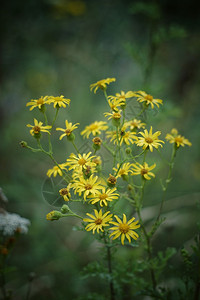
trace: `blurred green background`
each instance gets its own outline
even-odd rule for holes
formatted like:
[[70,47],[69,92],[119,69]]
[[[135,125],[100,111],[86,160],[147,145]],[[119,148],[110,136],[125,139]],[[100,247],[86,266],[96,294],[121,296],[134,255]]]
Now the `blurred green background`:
[[[16,266],[16,271],[8,277],[15,294],[14,299],[22,299],[26,292],[29,273],[34,271],[36,275],[33,286],[31,299],[89,299],[83,296],[88,292],[101,292],[104,282],[92,282],[81,279],[80,270],[90,261],[99,260],[98,245],[93,240],[91,235],[73,229],[77,222],[73,219],[65,219],[58,222],[48,222],[44,216],[53,208],[42,198],[42,188],[45,181],[47,169],[52,167],[52,163],[41,154],[32,153],[20,147],[19,142],[23,139],[34,145],[26,124],[33,124],[33,118],[40,115],[35,108],[31,114],[26,106],[27,101],[47,95],[63,95],[71,100],[70,108],[62,111],[58,121],[59,127],[63,127],[65,118],[74,123],[79,122],[81,131],[87,125],[96,120],[103,120],[103,112],[107,110],[102,93],[92,94],[89,89],[89,85],[103,78],[116,77],[117,81],[109,86],[109,94],[131,90],[144,90],[158,98],[163,99],[164,104],[159,114],[151,112],[150,121],[156,130],[162,130],[162,140],[168,131],[175,126],[194,146],[181,149],[177,156],[177,163],[173,172],[174,178],[169,187],[165,209],[165,213],[169,220],[164,229],[167,237],[162,242],[161,248],[166,245],[178,247],[189,242],[197,231],[198,214],[196,205],[199,201],[200,165],[199,150],[200,146],[199,135],[200,121],[199,117],[200,47],[200,19],[196,1],[134,1],[110,0],[94,1],[40,0],[16,1],[12,0],[1,3],[0,18],[0,67],[0,130],[1,134],[0,151],[0,184],[9,200],[7,209],[31,220],[31,226],[28,234],[20,238],[9,263]],[[148,207],[158,204],[160,193],[159,184],[155,182],[147,187],[145,205],[148,220]],[[62,163],[72,150],[66,141],[61,142],[55,139],[56,158]],[[158,176],[166,176],[165,167],[161,165]],[[169,144],[163,152],[169,157]]]

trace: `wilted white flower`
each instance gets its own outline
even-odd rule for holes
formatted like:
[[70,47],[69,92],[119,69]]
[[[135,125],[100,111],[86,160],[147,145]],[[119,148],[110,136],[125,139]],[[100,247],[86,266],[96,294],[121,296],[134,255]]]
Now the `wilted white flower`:
[[28,231],[28,226],[30,225],[30,221],[28,219],[24,218],[23,218],[17,214],[13,213],[9,213],[5,212],[4,214],[0,213],[0,233],[1,231],[3,235],[13,235],[16,231],[20,231],[20,233],[27,233]]

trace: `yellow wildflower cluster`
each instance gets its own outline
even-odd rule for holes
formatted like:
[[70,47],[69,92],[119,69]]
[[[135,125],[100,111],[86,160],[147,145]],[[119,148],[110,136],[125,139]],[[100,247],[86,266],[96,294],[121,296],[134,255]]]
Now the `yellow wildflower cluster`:
[[[53,167],[47,171],[47,176],[51,177],[62,176],[67,185],[57,191],[64,201],[70,202],[77,201],[87,204],[90,211],[93,210],[94,214],[86,213],[87,217],[82,217],[71,211],[68,207],[62,208],[60,213],[54,210],[46,215],[48,220],[56,220],[64,216],[75,216],[80,218],[84,221],[85,230],[100,234],[108,233],[109,237],[113,240],[120,238],[123,246],[126,238],[130,244],[132,239],[136,240],[140,236],[134,231],[140,227],[139,221],[133,221],[136,219],[131,214],[129,221],[124,213],[116,214],[116,204],[123,201],[125,195],[130,203],[136,203],[136,212],[140,207],[138,195],[143,193],[138,192],[134,193],[136,187],[135,182],[137,178],[133,176],[139,175],[141,184],[140,189],[144,188],[144,182],[156,177],[152,170],[156,167],[155,163],[148,164],[146,160],[147,152],[150,153],[163,147],[164,141],[160,139],[161,131],[153,131],[152,125],[148,130],[141,115],[147,108],[153,109],[163,103],[162,99],[157,99],[143,91],[132,91],[116,93],[115,96],[107,95],[107,88],[109,84],[117,80],[114,78],[107,78],[90,85],[90,89],[96,93],[98,89],[102,90],[106,99],[109,111],[105,112],[104,116],[107,120],[94,121],[81,130],[80,134],[84,139],[88,139],[88,151],[82,153],[75,143],[75,133],[80,125],[79,123],[72,124],[69,120],[65,120],[65,127],[55,127],[56,131],[61,131],[60,140],[65,138],[74,145],[75,153],[70,153],[64,162],[58,163],[54,157],[50,137],[51,131],[55,123],[59,109],[70,104],[70,99],[64,98],[63,95],[55,97],[51,96],[45,96],[38,99],[34,99],[27,103],[31,110],[38,108],[44,115],[45,127],[42,122],[34,119],[34,125],[29,124],[26,126],[31,127],[30,134],[36,138],[38,145],[37,149],[32,148],[24,142],[22,146],[30,149],[35,152],[40,151],[48,155],[54,163]],[[191,146],[190,142],[179,134],[177,130],[173,129],[171,133],[166,135],[166,140],[176,145],[176,150],[181,146],[187,145]],[[51,104],[56,108],[56,113],[52,123],[47,122],[46,107]],[[134,101],[138,102],[142,111],[137,114],[133,114],[127,113],[127,108]],[[48,133],[49,143],[49,149],[45,150],[41,144],[41,132]],[[103,168],[102,161],[104,154],[102,148],[108,151],[112,157],[108,164],[108,168]],[[122,184],[129,191],[125,193],[122,191]]]

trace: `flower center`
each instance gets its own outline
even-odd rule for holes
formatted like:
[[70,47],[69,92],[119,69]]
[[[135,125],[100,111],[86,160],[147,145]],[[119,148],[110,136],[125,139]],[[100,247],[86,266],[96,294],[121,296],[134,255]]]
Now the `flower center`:
[[129,225],[127,224],[122,224],[124,223],[120,224],[119,225],[119,229],[121,233],[127,233],[129,230]]
[[132,123],[131,121],[131,126],[135,128],[138,128],[138,124],[137,123],[133,121]]
[[175,142],[182,143],[183,142],[183,138],[179,137],[176,137],[175,140]]
[[116,180],[117,181],[115,177],[111,175],[110,175],[107,181],[111,184],[114,184],[112,185],[116,184]]
[[101,194],[100,193],[99,198],[100,200],[104,200],[109,196],[105,193]]
[[147,137],[146,136],[145,141],[149,144],[153,142],[153,139],[149,137]]
[[100,219],[96,219],[95,222],[96,225],[100,225],[102,222],[102,220]]
[[92,131],[98,128],[98,125],[96,124],[92,124],[89,126],[89,130]]
[[86,160],[83,158],[82,158],[78,160],[78,164],[83,166],[84,164],[85,166]]
[[119,113],[114,113],[112,117],[114,119],[120,119],[121,118],[121,114]]
[[141,168],[141,175],[144,175],[148,173],[148,169],[147,171],[144,167],[142,170]]
[[65,132],[68,137],[70,135],[72,131],[70,129],[66,129]]
[[121,130],[120,135],[120,136],[124,136],[125,135],[125,131]]
[[37,105],[39,105],[42,104],[40,105],[44,104],[44,102],[43,98],[39,98],[37,101]]
[[92,189],[92,185],[90,184],[86,184],[85,187],[86,190],[88,190]]
[[152,96],[148,94],[148,95],[145,96],[145,99],[149,101],[152,101],[153,99],[153,97]]
[[95,145],[101,145],[101,139],[98,137],[96,137],[92,140]]
[[34,133],[37,134],[40,132],[40,127],[38,126],[34,126],[33,129]]
[[63,190],[62,188],[60,192],[61,194],[62,195],[69,195],[69,192],[67,188],[63,188]]

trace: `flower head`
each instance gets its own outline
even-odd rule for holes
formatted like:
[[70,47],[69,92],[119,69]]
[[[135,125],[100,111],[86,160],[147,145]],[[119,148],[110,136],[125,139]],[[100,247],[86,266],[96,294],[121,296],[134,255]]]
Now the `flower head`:
[[100,203],[100,205],[102,208],[104,204],[106,206],[109,204],[106,202],[110,202],[116,199],[118,199],[119,195],[120,194],[116,193],[115,194],[116,188],[111,189],[103,187],[101,191],[97,191],[95,195],[91,196],[88,197],[91,198],[92,198],[89,202],[93,204],[98,203]]
[[60,96],[53,97],[55,96],[49,96],[48,99],[49,103],[53,103],[54,108],[64,107],[65,108],[67,103],[67,105],[69,105],[71,100],[69,99],[64,98],[64,96],[62,95]]
[[98,81],[95,83],[90,85],[90,90],[92,91],[94,88],[94,93],[96,93],[97,89],[100,88],[103,90],[106,90],[108,84],[112,83],[110,82],[115,82],[116,80],[116,78],[106,78],[108,79],[103,79],[99,81]]
[[150,149],[151,153],[153,151],[153,147],[155,147],[157,149],[160,145],[162,148],[162,144],[160,144],[165,142],[163,141],[158,139],[158,137],[161,133],[162,132],[158,131],[153,134],[152,132],[152,128],[151,126],[149,133],[145,128],[144,132],[140,132],[138,133],[142,135],[142,137],[138,137],[138,141],[136,141],[137,146],[142,146],[144,150],[145,149]]
[[69,191],[70,189],[70,185],[72,184],[69,184],[68,187],[60,189],[59,192],[62,197],[63,197],[64,201],[69,201],[71,197],[71,195]]
[[79,196],[83,194],[84,199],[86,202],[86,197],[88,197],[90,195],[95,195],[97,192],[103,188],[102,181],[98,179],[98,176],[95,176],[95,178],[92,174],[90,177],[85,179],[84,177],[80,178],[78,179],[80,180],[74,180],[74,181],[71,186],[74,188],[74,192],[79,194]]
[[109,127],[105,124],[107,124],[107,122],[99,121],[95,121],[95,122],[85,127],[85,128],[81,133],[84,137],[89,138],[90,134],[92,133],[93,136],[96,136],[102,133],[100,132],[103,131],[107,129]]
[[170,143],[175,143],[178,149],[181,145],[182,146],[184,147],[185,145],[192,146],[192,143],[187,139],[183,136],[179,135],[177,129],[176,130],[175,128],[171,130],[171,133],[168,133],[165,138]]
[[113,168],[113,169],[116,173],[116,178],[120,177],[125,178],[130,172],[132,175],[132,164],[128,163],[124,163],[124,164],[120,166],[120,164],[118,163],[116,168]]
[[137,139],[138,139],[134,132],[128,131],[127,132],[123,126],[120,131],[108,131],[107,134],[107,138],[110,138],[111,143],[113,140],[114,144],[120,144],[121,147],[122,143],[126,144],[127,145],[134,144]]
[[117,216],[116,215],[114,216],[117,221],[118,222],[111,221],[110,223],[116,226],[110,228],[110,230],[114,230],[113,231],[110,235],[110,237],[114,235],[113,240],[121,236],[121,242],[123,246],[124,244],[125,236],[128,240],[130,244],[131,240],[131,238],[135,239],[136,241],[138,237],[139,237],[137,233],[133,230],[139,228],[140,226],[138,223],[138,221],[132,222],[136,219],[134,217],[132,218],[127,222],[127,219],[125,214],[123,214],[123,221]]
[[52,128],[52,126],[42,126],[43,124],[42,122],[38,122],[34,117],[34,125],[27,124],[27,127],[31,127],[32,129],[30,130],[30,134],[33,136],[40,136],[41,132],[47,132],[49,135],[50,133],[48,130]]
[[134,164],[132,164],[132,166],[133,170],[132,175],[140,175],[144,177],[145,179],[149,180],[152,178],[149,176],[155,177],[154,173],[150,172],[150,171],[156,167],[156,164],[154,164],[150,167],[145,161],[143,165],[142,165],[138,163]]
[[50,177],[51,177],[52,174],[55,178],[56,177],[58,173],[61,177],[63,174],[62,170],[67,170],[66,165],[66,163],[62,163],[64,164],[59,164],[57,167],[57,165],[53,167],[54,168],[48,170],[47,172],[47,176]]
[[123,124],[127,127],[130,127],[130,130],[133,131],[134,131],[141,128],[145,128],[145,126],[146,124],[141,122],[141,120],[134,119],[129,121],[128,121]]
[[87,167],[88,166],[92,167],[95,166],[96,166],[94,162],[92,162],[92,159],[96,157],[94,156],[90,156],[91,154],[91,152],[90,152],[86,154],[84,153],[83,155],[79,154],[75,155],[74,153],[71,153],[70,157],[67,160],[66,165],[69,166],[69,170],[74,169],[82,169]]
[[44,104],[50,104],[50,99],[49,101],[48,96],[42,96],[38,99],[33,99],[25,105],[27,106],[31,106],[30,109],[31,112],[34,108],[38,107],[40,110]]
[[140,102],[144,102],[147,106],[151,105],[152,110],[153,109],[155,104],[158,108],[160,103],[161,104],[164,102],[160,99],[154,99],[152,95],[145,93],[147,92],[142,91],[138,91],[134,93],[133,96],[137,97],[137,101]]
[[64,132],[60,137],[59,139],[61,140],[64,136],[70,137],[72,133],[72,131],[76,129],[77,128],[79,128],[76,126],[80,124],[78,123],[77,123],[73,125],[72,124],[70,121],[69,123],[66,119],[65,123],[66,127],[65,129],[61,128],[56,128],[56,130],[62,131]]
[[101,209],[99,212],[95,209],[94,211],[94,215],[87,213],[87,216],[91,217],[89,218],[84,218],[83,221],[89,223],[85,228],[87,232],[92,230],[94,235],[96,229],[98,234],[100,229],[102,231],[104,231],[103,227],[109,226],[109,223],[112,219],[112,214],[110,214],[110,211],[107,212],[103,214]]
[[53,210],[54,211],[49,212],[46,216],[46,219],[51,221],[60,219],[62,217],[62,213],[58,211]]

